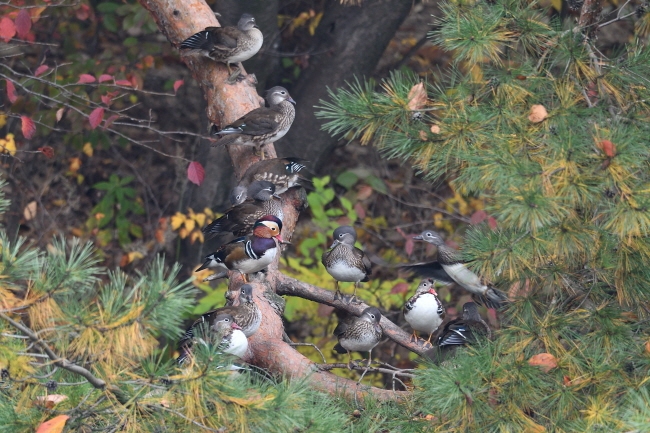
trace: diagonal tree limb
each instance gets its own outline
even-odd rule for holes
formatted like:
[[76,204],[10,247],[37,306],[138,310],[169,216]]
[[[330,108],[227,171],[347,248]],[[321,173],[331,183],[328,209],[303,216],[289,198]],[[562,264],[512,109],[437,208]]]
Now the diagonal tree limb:
[[[353,314],[359,316],[364,309],[371,306],[362,302],[358,304],[347,304],[338,300],[334,300],[334,292],[315,286],[309,284],[283,274],[279,274],[278,280],[277,293],[281,295],[287,295],[296,296],[316,302],[332,306]],[[410,341],[410,334],[406,332],[382,315],[380,324],[385,335],[396,343],[417,354],[423,356],[428,348],[421,346],[414,342]]]

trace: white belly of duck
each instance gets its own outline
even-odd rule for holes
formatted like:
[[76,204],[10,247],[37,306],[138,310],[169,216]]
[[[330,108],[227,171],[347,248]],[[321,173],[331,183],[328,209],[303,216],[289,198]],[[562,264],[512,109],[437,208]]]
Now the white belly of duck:
[[414,308],[405,312],[405,319],[414,330],[431,334],[442,324],[443,320],[437,313],[438,308],[438,304],[434,295],[430,294],[422,294],[417,300],[414,306]]
[[272,248],[266,251],[263,256],[256,260],[248,258],[238,263],[237,265],[241,273],[247,274],[251,274],[260,271],[268,266],[275,258],[277,250],[277,246],[276,248]]
[[443,268],[452,279],[458,284],[470,292],[478,294],[483,294],[487,290],[487,286],[485,286],[477,275],[465,267],[461,262],[453,265],[442,265]]
[[339,342],[341,346],[345,349],[349,351],[369,351],[379,343],[375,338],[374,333],[368,333],[368,334],[359,339],[340,339]]
[[230,343],[224,352],[242,358],[246,354],[248,347],[248,341],[244,333],[241,330],[237,329],[233,331],[231,336]]
[[362,271],[355,267],[351,267],[343,262],[341,261],[336,261],[332,266],[327,268],[327,270],[330,274],[333,277],[337,280],[343,282],[358,282],[366,278],[366,274]]

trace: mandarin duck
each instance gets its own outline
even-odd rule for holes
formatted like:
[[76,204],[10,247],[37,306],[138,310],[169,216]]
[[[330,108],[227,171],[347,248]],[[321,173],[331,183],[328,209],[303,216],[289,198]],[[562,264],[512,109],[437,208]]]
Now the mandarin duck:
[[202,31],[195,34],[181,43],[180,48],[186,50],[186,54],[199,54],[226,64],[230,75],[228,81],[233,82],[239,75],[242,68],[238,67],[233,74],[230,63],[240,63],[253,57],[260,49],[263,43],[263,35],[256,25],[255,18],[249,14],[243,14],[236,27],[232,26],[218,27],[208,27]]
[[272,215],[265,215],[257,220],[253,226],[253,231],[252,235],[238,238],[222,246],[216,251],[206,256],[204,263],[196,272],[209,268],[223,271],[227,270],[240,272],[245,282],[247,282],[247,275],[261,271],[269,265],[275,258],[278,251],[278,242],[282,243],[281,233],[282,223],[280,219]]
[[235,205],[239,204],[246,200],[248,196],[248,189],[251,184],[256,181],[268,181],[274,184],[275,188],[275,194],[280,195],[289,189],[299,184],[300,177],[299,172],[306,168],[302,163],[304,160],[293,157],[277,158],[259,161],[248,168],[239,183],[233,190],[231,196],[231,203]]
[[360,316],[351,320],[340,321],[334,332],[339,342],[334,348],[336,352],[342,354],[347,352],[349,361],[347,366],[351,369],[351,351],[369,352],[368,367],[371,362],[371,351],[381,340],[383,333],[382,329],[379,323],[381,319],[381,312],[375,307],[369,307],[364,310]]
[[[280,219],[283,217],[282,204],[276,197],[274,184],[268,181],[254,181],[248,188],[248,192],[249,198],[225,211],[224,215],[210,223],[202,230],[205,235],[217,235],[221,233],[231,232],[237,236],[243,236],[250,233],[256,221],[264,215],[273,215]],[[232,202],[237,191],[233,190],[231,194],[231,200]]]
[[[237,144],[254,146],[258,154],[264,145],[275,142],[284,136],[289,130],[295,118],[295,102],[284,87],[277,86],[267,90],[266,100],[270,107],[261,107],[251,111],[219,131],[214,124],[210,134],[222,136],[215,145],[226,145]],[[262,150],[262,159],[264,155]]]
[[441,236],[437,233],[431,230],[427,230],[412,239],[417,240],[421,240],[437,246],[437,261],[433,262],[402,265],[399,267],[416,272],[419,276],[431,278],[446,284],[456,283],[471,293],[474,301],[481,305],[485,304],[487,307],[496,309],[500,308],[509,302],[507,295],[501,291],[490,285],[485,283],[461,261],[453,248],[445,244]]
[[357,237],[355,229],[349,226],[341,226],[334,230],[333,237],[333,242],[330,248],[323,253],[322,258],[322,263],[325,267],[327,271],[335,280],[335,284],[336,290],[334,296],[334,300],[341,299],[341,295],[338,282],[355,282],[354,291],[349,303],[356,299],[356,292],[359,282],[368,282],[372,269],[372,265],[370,261],[363,251],[354,246]]
[[437,295],[434,289],[434,283],[433,279],[423,279],[416,290],[416,292],[405,304],[403,308],[403,312],[405,319],[413,329],[413,334],[410,341],[419,341],[417,336],[416,331],[428,333],[430,337],[425,341],[430,345],[433,334],[441,325],[445,317],[445,309]]
[[194,344],[199,343],[205,344],[216,343],[219,351],[241,358],[245,355],[248,349],[248,341],[246,336],[231,314],[225,313],[220,313],[213,318],[211,325],[206,322],[202,322],[194,325],[187,332],[183,339],[179,344],[179,348],[180,354],[177,360],[179,365],[184,363],[191,355],[191,349]]

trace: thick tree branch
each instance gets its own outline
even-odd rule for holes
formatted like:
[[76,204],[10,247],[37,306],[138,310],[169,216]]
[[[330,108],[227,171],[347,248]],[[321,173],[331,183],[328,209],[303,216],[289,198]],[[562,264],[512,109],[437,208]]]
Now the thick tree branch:
[[108,384],[103,380],[95,376],[87,369],[72,362],[65,358],[59,357],[49,346],[44,340],[40,339],[36,333],[26,326],[20,323],[15,321],[10,317],[4,313],[0,313],[0,317],[11,325],[25,334],[32,341],[43,350],[55,365],[83,377],[95,388],[103,390],[107,390],[113,394],[121,404],[126,404],[129,400],[128,396],[122,390],[115,386]]
[[[281,273],[278,279],[277,293],[281,295],[287,295],[296,296],[335,307],[353,314],[359,316],[364,309],[371,306],[362,302],[358,304],[348,304],[334,299],[334,292],[308,284],[282,274]],[[410,335],[384,316],[383,315],[380,324],[385,335],[398,344],[419,355],[424,355],[426,348],[410,341]]]

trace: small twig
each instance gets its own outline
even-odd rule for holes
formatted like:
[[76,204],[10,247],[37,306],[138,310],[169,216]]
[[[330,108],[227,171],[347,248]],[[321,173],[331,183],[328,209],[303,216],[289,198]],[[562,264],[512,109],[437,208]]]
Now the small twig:
[[[380,367],[370,367],[354,365],[352,367],[353,370],[362,371],[367,369],[369,372],[373,372],[385,374],[389,374],[392,376],[401,376],[414,379],[415,375],[406,371],[414,371],[412,370],[393,370]],[[323,371],[329,371],[335,369],[348,369],[348,364],[344,363],[326,363],[324,364],[316,364],[317,368]]]
[[314,348],[321,356],[323,360],[323,364],[327,362],[325,357],[319,348],[315,345],[311,343],[302,343],[290,342],[292,343],[287,343],[291,346],[310,346]]
[[627,0],[619,9],[617,15],[617,17],[607,22],[598,25],[598,28],[601,28],[626,18],[635,14],[636,14],[636,11],[635,11],[624,16],[620,16],[623,10],[631,1],[632,0]]

